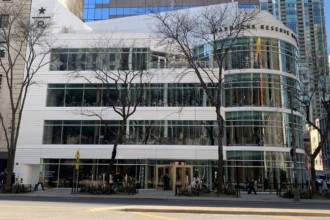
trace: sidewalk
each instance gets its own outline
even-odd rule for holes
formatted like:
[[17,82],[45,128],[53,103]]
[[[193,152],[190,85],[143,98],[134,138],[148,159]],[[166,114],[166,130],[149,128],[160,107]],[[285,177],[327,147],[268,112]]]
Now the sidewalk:
[[[285,199],[276,195],[276,192],[257,192],[257,195],[249,194],[245,191],[241,191],[239,197],[234,196],[222,197],[208,197],[196,196],[192,197],[184,196],[176,196],[174,191],[170,190],[162,191],[164,190],[146,189],[139,189],[137,194],[131,195],[125,194],[99,195],[93,194],[83,193],[71,194],[71,188],[52,188],[41,191],[34,191],[30,193],[22,194],[18,194],[19,196],[48,197],[88,197],[92,198],[94,197],[98,198],[102,197],[117,198],[144,199],[172,200],[223,200],[246,201],[271,201],[288,202],[292,202],[292,199]],[[316,202],[320,200],[301,200],[301,202]],[[330,200],[321,200],[322,202],[327,201],[330,205]]]
[[[5,194],[8,195],[27,197],[40,197],[77,198],[81,197],[84,198],[116,198],[139,199],[175,200],[214,201],[233,201],[242,202],[246,201],[263,202],[274,202],[287,203],[289,208],[293,201],[292,199],[284,199],[276,195],[276,192],[268,193],[270,192],[258,192],[257,195],[247,193],[242,191],[239,198],[235,197],[197,197],[175,196],[174,191],[166,191],[150,189],[140,189],[138,194],[132,195],[127,195],[119,194],[109,195],[79,194],[71,194],[71,189],[65,188],[55,188],[53,189],[47,189],[43,191],[39,191],[23,194]],[[194,213],[217,214],[246,214],[261,215],[302,216],[307,216],[330,217],[330,209],[299,209],[299,214],[296,209],[261,208],[222,207],[194,207],[172,206],[129,205],[131,206],[102,207],[94,209],[97,211],[118,211],[141,212],[160,212],[183,213]],[[329,203],[330,208],[330,200],[301,200],[300,203]]]
[[193,197],[181,196],[176,196],[174,191],[170,190],[162,191],[164,190],[146,189],[139,189],[137,194],[132,195],[124,194],[103,195],[99,195],[83,193],[71,194],[71,188],[54,188],[52,189],[47,189],[43,191],[40,190],[29,193],[23,194],[18,194],[21,196],[46,197],[99,197],[119,198],[142,199],[147,199],[170,200],[219,200],[252,201],[250,200],[257,201],[275,201],[287,202],[287,201],[291,202],[292,200],[288,199],[284,199],[276,195],[276,192],[258,192],[257,195],[252,194],[248,194],[244,191],[240,192],[240,196],[238,197],[235,196],[231,197],[207,197],[197,196]]

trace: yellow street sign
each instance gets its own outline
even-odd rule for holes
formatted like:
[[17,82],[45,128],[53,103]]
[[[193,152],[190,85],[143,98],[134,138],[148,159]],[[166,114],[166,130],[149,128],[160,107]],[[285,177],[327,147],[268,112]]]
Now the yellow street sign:
[[76,160],[79,160],[80,158],[80,154],[78,149],[75,155]]

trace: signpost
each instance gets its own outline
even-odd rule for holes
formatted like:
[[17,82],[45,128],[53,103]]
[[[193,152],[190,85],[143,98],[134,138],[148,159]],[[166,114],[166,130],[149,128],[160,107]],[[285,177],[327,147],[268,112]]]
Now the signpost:
[[76,162],[75,169],[78,170],[79,170],[79,166],[80,154],[78,149],[75,155]]
[[[72,189],[72,194],[74,194],[78,191],[79,181],[79,167],[80,163],[79,165],[80,155],[79,151],[78,149],[75,155],[76,162],[75,163],[75,168],[73,172],[73,176]],[[75,172],[76,174],[76,184],[74,184],[75,182],[74,183],[75,176]]]

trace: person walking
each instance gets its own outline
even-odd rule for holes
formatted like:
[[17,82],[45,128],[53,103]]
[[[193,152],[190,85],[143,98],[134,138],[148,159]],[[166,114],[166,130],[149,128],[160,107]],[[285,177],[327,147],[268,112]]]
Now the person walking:
[[39,183],[41,186],[43,191],[44,189],[44,177],[41,171],[38,178],[38,183],[36,184],[34,189],[35,191],[38,190]]
[[255,182],[253,178],[250,178],[249,183],[249,189],[248,194],[251,194],[253,191],[255,195],[257,194],[255,188]]

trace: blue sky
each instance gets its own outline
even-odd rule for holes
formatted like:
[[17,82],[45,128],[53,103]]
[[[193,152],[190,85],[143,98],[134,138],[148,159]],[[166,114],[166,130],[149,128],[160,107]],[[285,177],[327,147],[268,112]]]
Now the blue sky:
[[327,42],[328,48],[328,52],[330,55],[330,0],[324,0],[325,8],[326,24],[327,34],[328,42],[327,40],[328,44]]

